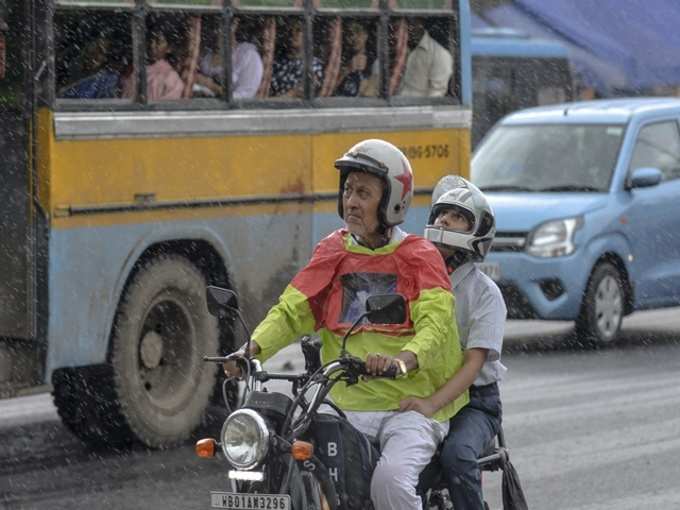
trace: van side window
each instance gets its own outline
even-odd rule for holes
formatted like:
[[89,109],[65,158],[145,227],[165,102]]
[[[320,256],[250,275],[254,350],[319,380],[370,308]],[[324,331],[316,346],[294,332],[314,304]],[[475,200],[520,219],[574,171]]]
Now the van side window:
[[665,180],[680,178],[680,136],[678,130],[677,123],[673,121],[665,121],[644,126],[640,131],[635,146],[630,165],[629,171],[644,167],[654,167],[662,171]]

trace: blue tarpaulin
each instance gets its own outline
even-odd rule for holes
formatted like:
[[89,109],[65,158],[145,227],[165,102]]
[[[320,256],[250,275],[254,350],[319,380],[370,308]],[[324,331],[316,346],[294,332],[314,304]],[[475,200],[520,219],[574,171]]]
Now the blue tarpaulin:
[[658,86],[680,86],[680,0],[674,0],[554,0],[514,0],[513,4],[505,4],[485,12],[484,17],[496,25],[510,27],[524,31],[533,36],[555,38],[569,48],[574,67],[584,83],[606,93],[616,89],[627,90],[643,90]]

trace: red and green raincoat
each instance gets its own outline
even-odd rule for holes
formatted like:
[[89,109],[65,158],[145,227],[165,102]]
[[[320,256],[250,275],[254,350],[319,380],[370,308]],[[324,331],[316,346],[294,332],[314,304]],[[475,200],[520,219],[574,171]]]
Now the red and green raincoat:
[[[340,229],[318,243],[310,262],[294,278],[252,336],[261,349],[260,359],[265,360],[303,334],[317,331],[322,339],[321,357],[324,363],[337,358],[340,352],[342,336],[364,309],[366,297],[372,294],[398,292],[407,299],[407,318],[402,325],[377,325],[366,323],[358,326],[347,341],[347,351],[364,360],[367,354],[377,352],[393,356],[402,351],[412,351],[417,357],[419,367],[404,378],[394,379],[374,378],[349,387],[342,383],[336,384],[331,393],[334,402],[344,410],[367,411],[382,411],[397,410],[401,399],[411,396],[426,398],[447,382],[462,365],[463,356],[455,323],[454,301],[444,263],[438,251],[423,238],[411,235],[375,250],[358,245],[346,230]],[[439,421],[446,421],[468,402],[468,392],[436,413],[434,418]]]

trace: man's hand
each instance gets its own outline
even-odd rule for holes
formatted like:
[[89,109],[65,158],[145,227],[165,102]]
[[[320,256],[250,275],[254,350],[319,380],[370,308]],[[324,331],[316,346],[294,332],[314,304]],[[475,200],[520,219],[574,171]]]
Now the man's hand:
[[351,71],[364,71],[367,65],[367,57],[365,53],[361,53],[356,55],[351,59],[350,63],[350,67]]
[[223,368],[225,376],[235,378],[241,378],[242,374],[242,371],[240,367],[238,361],[233,360],[223,363]]
[[392,366],[395,366],[397,370],[397,376],[404,376],[410,371],[418,368],[418,363],[416,355],[409,351],[402,351],[395,357],[378,353],[368,353],[366,360],[366,368],[368,373],[374,376],[381,375]]
[[397,364],[396,363],[393,356],[385,355],[378,353],[368,353],[366,360],[366,369],[369,374],[375,376],[382,375],[386,371],[392,366]]
[[[223,363],[223,369],[226,376],[231,377],[240,378],[242,375],[242,366],[245,361],[241,359],[235,359]],[[250,358],[254,357],[261,352],[259,345],[254,341],[250,341]],[[234,355],[241,356],[245,356],[245,344],[240,350],[235,352]]]
[[431,418],[438,410],[436,406],[428,399],[423,399],[414,397],[410,397],[401,401],[400,402],[400,411],[414,411],[418,412],[426,417]]

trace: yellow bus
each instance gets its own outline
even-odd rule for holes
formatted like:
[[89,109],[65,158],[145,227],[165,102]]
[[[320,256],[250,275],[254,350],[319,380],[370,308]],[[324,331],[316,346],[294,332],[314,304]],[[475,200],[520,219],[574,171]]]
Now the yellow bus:
[[[217,323],[206,311],[205,285],[215,284],[234,288],[251,325],[259,321],[294,274],[308,259],[316,242],[342,223],[337,213],[338,175],[332,162],[355,142],[372,136],[389,140],[404,150],[414,166],[416,194],[405,228],[414,233],[422,232],[433,186],[446,172],[468,175],[471,115],[469,7],[465,0],[0,0],[0,176],[0,396],[9,397],[50,389],[64,425],[85,441],[137,441],[156,448],[184,441],[201,422],[215,386],[215,367],[201,362],[202,355],[229,352],[245,338],[230,322]],[[443,86],[424,76],[409,76],[410,57],[433,47],[450,55],[450,74]],[[423,82],[430,90],[405,93],[408,79]]]

